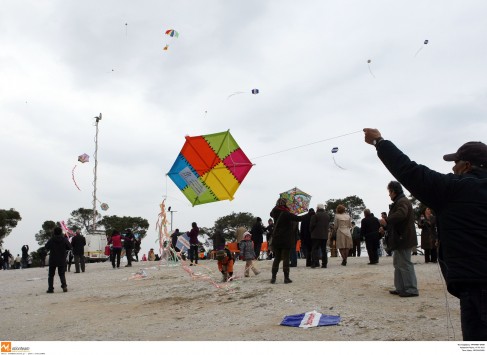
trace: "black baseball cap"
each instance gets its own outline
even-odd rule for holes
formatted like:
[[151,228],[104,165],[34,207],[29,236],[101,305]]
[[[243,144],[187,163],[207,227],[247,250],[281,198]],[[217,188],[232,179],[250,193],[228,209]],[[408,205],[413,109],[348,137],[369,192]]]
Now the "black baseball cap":
[[458,160],[468,161],[472,164],[483,168],[487,166],[487,145],[481,142],[467,142],[458,149],[456,153],[448,154],[444,155],[443,158],[446,161],[460,161]]

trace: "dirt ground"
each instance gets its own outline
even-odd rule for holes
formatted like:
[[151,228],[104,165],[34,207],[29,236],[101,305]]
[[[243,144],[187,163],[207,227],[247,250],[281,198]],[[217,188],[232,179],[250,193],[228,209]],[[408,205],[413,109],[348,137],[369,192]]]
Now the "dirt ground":
[[[240,340],[267,341],[461,341],[459,301],[447,293],[437,264],[424,264],[422,256],[413,256],[418,282],[420,297],[402,298],[388,294],[393,284],[392,257],[383,257],[378,265],[367,265],[368,257],[349,258],[347,266],[340,266],[341,258],[330,258],[328,268],[307,269],[302,259],[298,260],[298,267],[291,269],[292,284],[284,284],[281,270],[276,284],[270,284],[271,261],[257,261],[256,265],[262,274],[243,278],[244,262],[238,261],[235,266],[237,280],[221,285],[216,261],[204,260],[192,267],[158,262],[140,262],[129,268],[113,269],[109,263],[88,264],[85,273],[75,274],[73,264],[71,272],[67,273],[68,292],[63,294],[57,275],[55,279],[55,294],[47,294],[47,268],[38,268],[0,272],[0,279],[2,287],[0,333],[3,339],[23,341],[216,341]],[[306,329],[287,327],[279,325],[285,315],[298,314],[313,310],[342,317],[339,325]],[[134,273],[144,271],[148,277],[136,279]]]

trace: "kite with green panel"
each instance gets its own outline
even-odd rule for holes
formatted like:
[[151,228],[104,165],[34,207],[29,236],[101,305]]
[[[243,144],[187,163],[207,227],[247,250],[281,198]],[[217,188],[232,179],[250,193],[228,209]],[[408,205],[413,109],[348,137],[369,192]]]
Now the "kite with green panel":
[[223,132],[191,137],[185,136],[186,141],[171,169],[167,174],[193,205],[202,204],[225,200],[232,200],[235,193],[253,165],[228,130]]

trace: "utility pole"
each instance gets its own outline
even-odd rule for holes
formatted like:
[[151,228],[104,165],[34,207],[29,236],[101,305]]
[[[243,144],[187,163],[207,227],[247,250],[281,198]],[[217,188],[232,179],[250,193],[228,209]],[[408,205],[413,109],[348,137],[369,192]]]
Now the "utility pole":
[[174,213],[178,212],[176,211],[171,210],[171,206],[168,207],[168,212],[170,212],[171,216],[170,225],[171,233],[173,230],[172,226],[173,222],[173,213]]
[[95,117],[96,121],[95,125],[96,129],[95,140],[95,149],[94,156],[95,164],[94,168],[93,195],[93,232],[97,231],[96,230],[96,214],[97,216],[96,208],[96,204],[97,200],[96,195],[97,187],[96,182],[97,184],[97,168],[98,160],[97,162],[98,140],[98,133],[99,131],[98,126],[99,122],[102,118],[102,113],[100,113],[100,115]]

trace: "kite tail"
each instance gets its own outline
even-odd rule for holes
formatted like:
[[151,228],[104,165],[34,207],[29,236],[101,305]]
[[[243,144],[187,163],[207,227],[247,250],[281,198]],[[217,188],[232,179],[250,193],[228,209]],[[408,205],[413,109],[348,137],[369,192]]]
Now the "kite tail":
[[334,157],[333,156],[333,160],[336,166],[343,170],[347,170],[346,169],[337,164],[337,163]]
[[240,91],[239,92],[235,92],[231,94],[227,97],[227,100],[231,97],[235,95],[241,94],[245,94],[247,92]]
[[375,76],[372,71],[371,68],[370,64],[368,64],[368,68],[370,73],[372,76],[373,77],[375,78]]
[[72,179],[76,187],[80,192],[81,190],[78,185],[75,179],[74,172],[77,166],[76,164],[72,170]]
[[416,57],[423,48],[424,46],[425,45],[421,46],[415,54],[414,57]]

